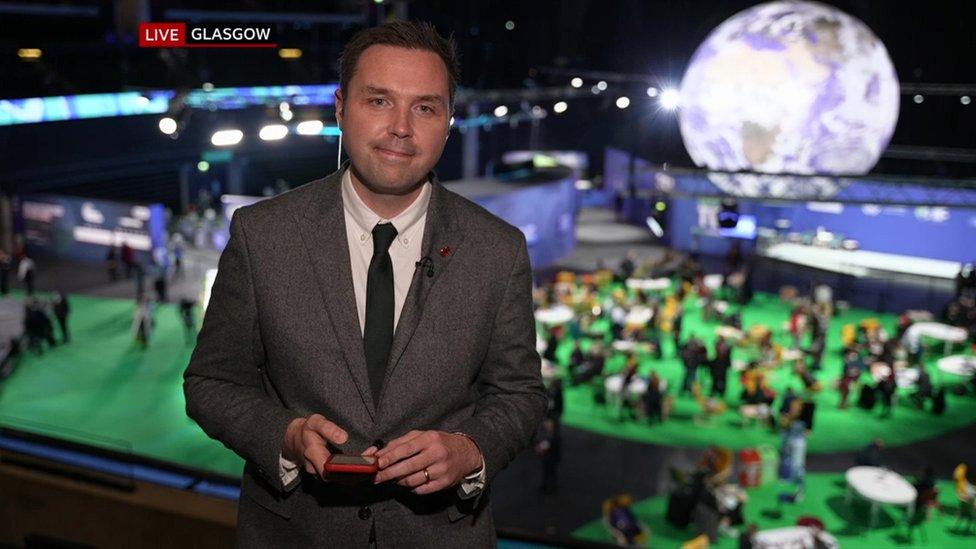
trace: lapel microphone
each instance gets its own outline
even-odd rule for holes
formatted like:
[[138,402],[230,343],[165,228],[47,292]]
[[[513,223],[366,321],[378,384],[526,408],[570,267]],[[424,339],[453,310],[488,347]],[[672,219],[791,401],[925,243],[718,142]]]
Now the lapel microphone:
[[426,265],[426,273],[427,277],[433,277],[433,262],[429,256],[423,256],[419,261],[415,262],[415,267],[420,268]]

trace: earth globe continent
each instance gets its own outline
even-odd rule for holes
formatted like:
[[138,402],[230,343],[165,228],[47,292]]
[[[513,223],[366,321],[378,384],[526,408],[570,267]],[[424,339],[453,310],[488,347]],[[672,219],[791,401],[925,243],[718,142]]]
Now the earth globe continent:
[[[682,139],[693,161],[700,167],[722,171],[744,171],[774,174],[861,175],[872,169],[892,136],[898,117],[900,92],[897,76],[884,45],[864,23],[835,8],[818,3],[802,1],[773,1],[742,11],[719,25],[696,50],[681,81],[679,121]],[[750,183],[765,186],[773,183],[765,177]]]

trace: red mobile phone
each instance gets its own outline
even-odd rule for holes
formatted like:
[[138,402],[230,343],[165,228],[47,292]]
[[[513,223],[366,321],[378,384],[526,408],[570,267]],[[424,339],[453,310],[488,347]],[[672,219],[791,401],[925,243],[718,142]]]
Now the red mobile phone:
[[376,456],[367,456],[336,454],[332,454],[324,466],[325,470],[330,473],[363,474],[374,474],[378,472],[378,464]]

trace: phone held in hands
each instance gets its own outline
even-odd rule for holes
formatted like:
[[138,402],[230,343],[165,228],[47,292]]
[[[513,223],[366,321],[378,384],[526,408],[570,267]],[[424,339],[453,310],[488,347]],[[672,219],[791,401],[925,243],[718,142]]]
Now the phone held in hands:
[[325,471],[329,473],[372,475],[378,473],[378,462],[376,456],[368,456],[337,454],[332,454],[327,461],[324,466]]

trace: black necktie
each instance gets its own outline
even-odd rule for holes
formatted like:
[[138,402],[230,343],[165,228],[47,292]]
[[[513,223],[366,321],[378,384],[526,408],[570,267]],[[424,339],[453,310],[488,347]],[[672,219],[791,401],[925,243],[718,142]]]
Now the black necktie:
[[397,234],[396,228],[390,223],[376,225],[372,230],[373,240],[373,253],[368,271],[366,298],[366,307],[364,331],[364,348],[374,403],[377,405],[385,374],[394,333],[394,278],[392,262],[388,250]]

